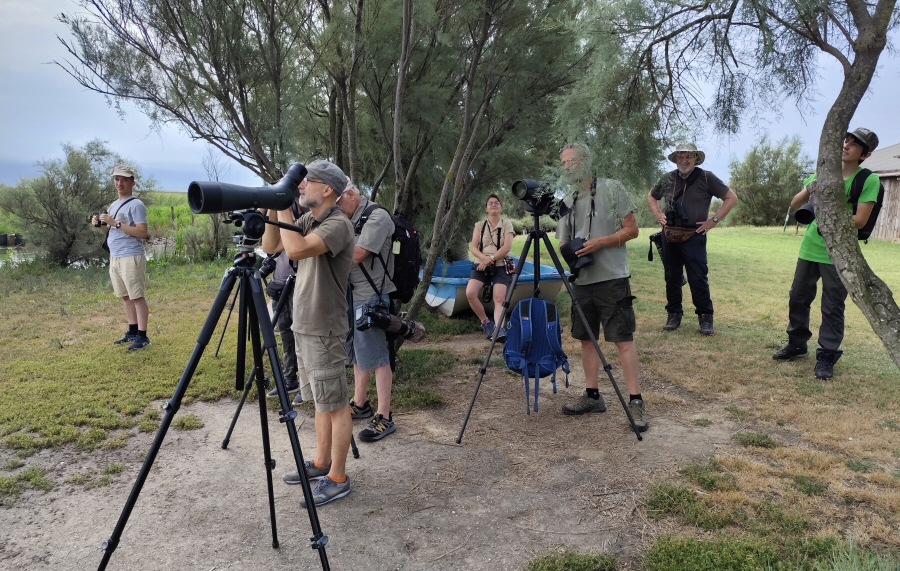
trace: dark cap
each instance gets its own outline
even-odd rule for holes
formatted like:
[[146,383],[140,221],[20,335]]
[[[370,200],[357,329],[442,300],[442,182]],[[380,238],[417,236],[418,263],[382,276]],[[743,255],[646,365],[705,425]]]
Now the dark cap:
[[856,129],[845,134],[858,140],[865,148],[867,152],[873,152],[880,142],[876,134],[870,130],[865,128],[856,128]]
[[328,186],[331,187],[336,195],[340,195],[346,188],[349,180],[342,170],[334,164],[326,160],[320,159],[306,165],[307,173],[307,178],[319,180]]

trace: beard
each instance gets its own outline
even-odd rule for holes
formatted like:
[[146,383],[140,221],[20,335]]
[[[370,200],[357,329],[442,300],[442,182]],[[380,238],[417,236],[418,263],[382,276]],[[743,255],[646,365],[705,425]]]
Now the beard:
[[319,208],[323,204],[323,200],[320,198],[316,199],[305,196],[301,196],[299,202],[301,207],[306,208],[310,210]]

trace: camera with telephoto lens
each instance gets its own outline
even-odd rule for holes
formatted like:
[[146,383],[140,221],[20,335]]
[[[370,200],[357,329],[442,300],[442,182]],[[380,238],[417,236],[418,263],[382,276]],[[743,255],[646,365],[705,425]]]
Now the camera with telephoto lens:
[[396,336],[416,343],[424,339],[426,335],[424,324],[402,316],[391,315],[389,308],[382,301],[372,301],[364,304],[357,309],[355,326],[358,331],[365,331],[374,326]]
[[272,254],[265,257],[261,263],[258,271],[261,278],[266,278],[275,271],[277,263],[276,261],[278,254]]
[[536,215],[548,215],[556,221],[568,213],[568,207],[560,200],[556,196],[555,190],[548,183],[544,183],[530,179],[524,179],[513,182],[511,190],[514,197],[525,202],[525,210]]

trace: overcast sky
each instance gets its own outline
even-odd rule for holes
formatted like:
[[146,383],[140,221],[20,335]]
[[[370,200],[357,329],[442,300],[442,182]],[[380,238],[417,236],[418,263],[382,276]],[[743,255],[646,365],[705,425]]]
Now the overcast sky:
[[[54,18],[61,12],[71,13],[81,9],[71,0],[0,0],[0,183],[12,184],[40,173],[37,161],[63,158],[62,143],[80,146],[95,138],[107,141],[110,149],[130,160],[146,174],[155,178],[161,189],[186,191],[191,181],[208,179],[202,164],[208,146],[173,127],[155,133],[147,120],[134,106],[124,105],[124,119],[98,94],[83,88],[51,61],[66,59],[67,53],[55,36],[69,37],[67,29]],[[816,93],[810,94],[814,108],[803,119],[791,103],[787,103],[779,118],[775,112],[769,113],[755,126],[748,122],[741,135],[730,137],[718,135],[711,129],[696,142],[707,155],[705,167],[727,180],[730,160],[743,157],[764,133],[774,142],[791,135],[800,135],[807,155],[814,159],[824,118],[836,96],[841,76],[839,66],[822,56],[823,69]],[[884,52],[877,73],[850,126],[867,126],[877,133],[883,147],[900,142],[900,57]],[[242,166],[230,161],[221,179],[232,183],[257,186],[260,180]]]

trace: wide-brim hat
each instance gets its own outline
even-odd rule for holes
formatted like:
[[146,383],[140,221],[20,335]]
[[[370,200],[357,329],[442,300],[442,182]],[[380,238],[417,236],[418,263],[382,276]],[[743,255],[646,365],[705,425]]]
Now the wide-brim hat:
[[673,163],[677,163],[677,154],[683,152],[693,152],[697,158],[696,165],[698,166],[704,162],[705,158],[705,153],[697,148],[696,144],[690,143],[682,143],[677,146],[675,150],[668,155],[668,160]]

